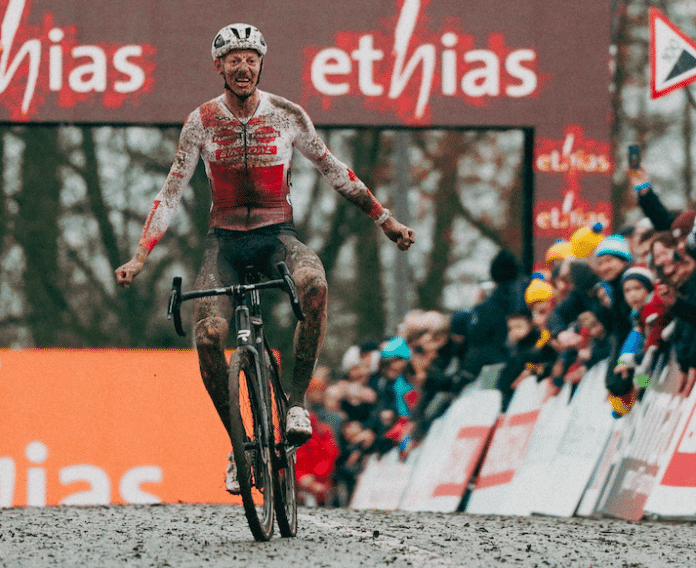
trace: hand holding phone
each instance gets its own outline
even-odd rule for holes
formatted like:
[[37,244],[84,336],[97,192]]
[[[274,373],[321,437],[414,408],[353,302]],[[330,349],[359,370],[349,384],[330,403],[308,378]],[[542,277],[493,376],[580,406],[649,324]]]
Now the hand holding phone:
[[630,145],[628,148],[628,155],[629,167],[632,169],[636,169],[640,168],[641,164],[641,150],[639,145]]

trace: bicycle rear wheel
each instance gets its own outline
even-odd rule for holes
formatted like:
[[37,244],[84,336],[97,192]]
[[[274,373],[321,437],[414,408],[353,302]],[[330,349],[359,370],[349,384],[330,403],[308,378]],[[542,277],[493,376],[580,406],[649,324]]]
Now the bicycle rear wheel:
[[[244,509],[252,534],[257,541],[265,541],[271,538],[273,531],[274,514],[273,493],[273,479],[270,432],[263,425],[268,414],[262,406],[261,398],[258,392],[260,386],[253,357],[248,351],[235,350],[230,361],[229,380],[231,431],[233,451]],[[269,400],[268,392],[265,399]]]
[[264,359],[269,370],[271,394],[273,401],[273,435],[275,443],[274,461],[274,500],[276,517],[281,536],[286,537],[295,537],[297,530],[297,518],[295,464],[294,450],[289,452],[285,437],[286,418],[288,405],[288,400],[282,388],[278,374],[278,365],[271,362],[270,357],[275,357],[266,350]]

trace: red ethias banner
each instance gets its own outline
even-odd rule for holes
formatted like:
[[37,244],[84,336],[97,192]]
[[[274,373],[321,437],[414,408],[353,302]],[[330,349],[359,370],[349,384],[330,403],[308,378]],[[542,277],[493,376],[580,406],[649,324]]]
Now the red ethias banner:
[[604,201],[592,204],[580,199],[574,193],[568,192],[563,201],[539,200],[534,203],[534,235],[569,239],[573,232],[580,227],[593,225],[599,221],[605,229],[605,235],[610,229],[613,209],[611,203]]
[[[538,176],[561,174],[560,198],[538,195],[534,207],[534,235],[540,237],[569,238],[577,228],[601,223],[606,233],[610,227],[613,213],[612,204],[601,199],[606,197],[606,186],[613,169],[610,145],[609,141],[586,138],[583,127],[579,125],[567,125],[563,139],[538,138],[535,143],[534,169]],[[600,179],[602,188],[599,192],[594,187]]]
[[555,140],[547,138],[540,138],[535,141],[535,157],[534,161],[535,171],[539,173],[558,173],[570,176],[579,176],[585,174],[600,174],[611,175],[613,168],[610,143],[608,140],[597,140],[585,138],[583,126],[578,125],[567,125],[563,140]]
[[31,0],[0,0],[0,7],[4,8],[0,43],[0,104],[6,108],[12,120],[20,122],[28,121],[35,112],[46,103],[49,97],[54,97],[59,108],[71,108],[80,103],[92,104],[98,100],[104,108],[119,108],[128,100],[137,104],[139,95],[153,91],[155,47],[148,43],[124,45],[111,43],[79,45],[79,30],[68,22],[56,22],[57,18],[50,12],[44,12],[42,25],[31,26],[25,21],[31,10]]
[[458,18],[450,17],[435,30],[430,27],[427,12],[429,0],[402,0],[398,15],[391,18],[379,28],[368,32],[343,31],[336,33],[333,46],[313,46],[304,48],[304,85],[303,104],[307,105],[312,98],[320,98],[325,109],[331,108],[332,100],[338,97],[355,96],[363,98],[365,108],[393,112],[406,123],[421,124],[430,122],[431,115],[430,102],[432,97],[461,98],[471,106],[486,107],[499,98],[517,99],[536,96],[542,87],[537,67],[538,55],[536,49],[526,46],[509,46],[503,32],[489,32],[485,46],[478,44],[475,36],[464,31]]

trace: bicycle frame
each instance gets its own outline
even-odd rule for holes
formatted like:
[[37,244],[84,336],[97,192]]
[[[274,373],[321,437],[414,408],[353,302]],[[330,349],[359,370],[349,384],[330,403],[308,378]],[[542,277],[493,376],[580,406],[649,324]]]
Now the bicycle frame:
[[[267,372],[267,367],[261,364],[261,358],[265,348],[265,338],[263,334],[263,325],[260,307],[260,295],[257,287],[247,292],[240,290],[234,292],[235,311],[234,316],[236,335],[237,349],[250,352],[255,363],[257,382],[251,383],[255,391],[253,394],[258,402],[262,415],[263,440],[267,440],[272,433],[268,432],[268,410],[272,401],[266,399],[267,390],[264,386],[270,382]],[[247,305],[246,296],[250,295],[250,306]]]

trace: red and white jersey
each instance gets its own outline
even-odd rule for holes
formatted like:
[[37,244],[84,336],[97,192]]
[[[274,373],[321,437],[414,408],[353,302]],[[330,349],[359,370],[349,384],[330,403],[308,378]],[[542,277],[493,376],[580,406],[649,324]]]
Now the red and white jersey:
[[301,107],[279,96],[260,91],[260,103],[254,115],[247,120],[239,120],[224,104],[224,94],[203,104],[188,116],[181,133],[178,150],[164,186],[156,197],[139,243],[150,251],[167,230],[179,201],[196,168],[199,158],[203,159],[211,188],[210,227],[234,230],[249,230],[269,225],[293,220],[289,181],[293,147],[297,149],[314,164],[333,188],[373,218],[379,217],[383,210],[382,206],[351,170],[331,153],[318,135],[309,117]]

